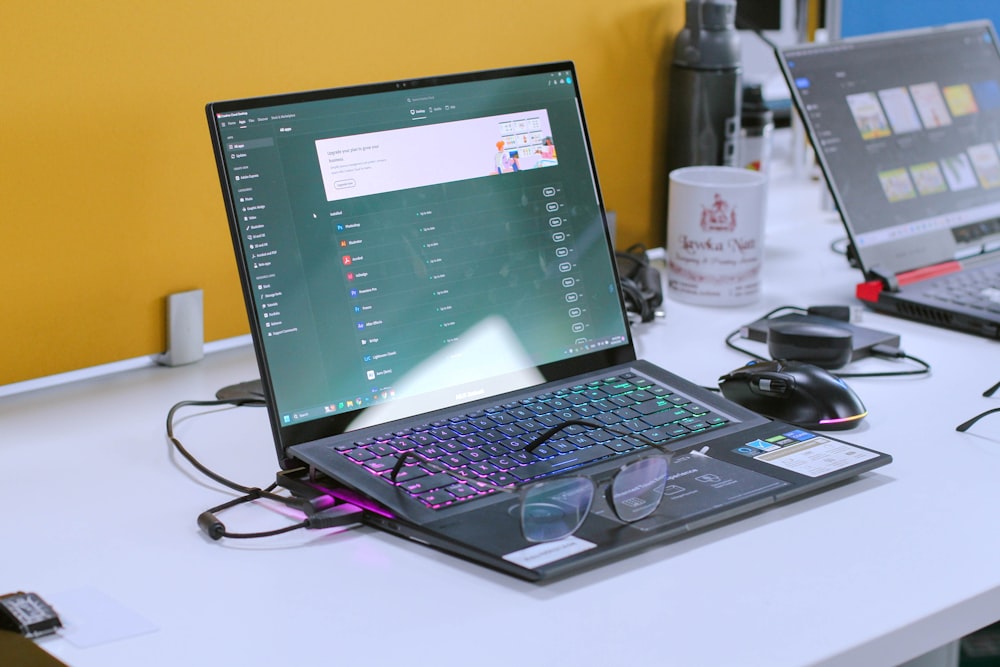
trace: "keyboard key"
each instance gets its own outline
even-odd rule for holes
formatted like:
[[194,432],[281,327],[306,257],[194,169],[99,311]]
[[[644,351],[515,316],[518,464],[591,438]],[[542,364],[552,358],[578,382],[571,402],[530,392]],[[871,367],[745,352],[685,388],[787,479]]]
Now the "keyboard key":
[[678,421],[693,416],[683,408],[674,408],[651,414],[645,415],[640,420],[652,427],[660,426]]
[[512,484],[516,484],[519,480],[512,475],[506,472],[499,472],[488,476],[488,480],[492,483],[498,486],[507,486]]
[[395,450],[399,452],[404,452],[413,449],[417,446],[415,442],[407,438],[399,438],[392,441],[392,445]]
[[522,463],[507,455],[490,459],[490,462],[498,468],[502,470],[506,470],[520,465]]
[[643,389],[638,391],[634,392],[629,395],[632,398],[637,402],[643,402],[651,400],[655,398],[654,394]]
[[439,459],[438,462],[450,468],[460,468],[465,466],[468,462],[463,456],[456,454],[450,454]]
[[448,440],[437,443],[436,445],[446,452],[452,454],[460,452],[467,448],[465,447],[467,446],[456,440]]
[[364,466],[376,473],[384,472],[392,469],[395,465],[397,461],[397,457],[393,456],[385,456],[378,458],[372,459],[364,462]]
[[507,412],[499,412],[489,415],[492,421],[499,425],[506,425],[511,424],[517,421],[516,418],[511,415]]
[[649,400],[632,407],[637,412],[643,415],[649,414],[663,410],[674,406],[672,404],[657,400]]
[[[399,471],[396,477],[396,483],[399,484],[405,481],[415,479],[427,475],[427,472],[422,467],[415,465],[405,466]],[[387,475],[385,479],[391,481]]]
[[602,445],[594,445],[594,446],[568,454],[559,455],[545,460],[523,466],[509,471],[514,476],[524,482],[542,476],[569,469],[607,457],[614,454],[614,450]]
[[492,457],[498,457],[506,455],[510,451],[503,443],[492,443],[483,447],[482,450],[487,453]]
[[492,474],[498,472],[498,468],[490,461],[482,461],[469,464],[467,468],[475,473],[484,477],[487,477]]
[[490,456],[485,452],[478,449],[468,449],[459,455],[471,462],[475,462],[487,460]]
[[621,420],[632,420],[638,418],[642,414],[630,408],[620,408],[613,411]]
[[347,457],[357,462],[364,462],[376,458],[376,455],[366,449],[360,448],[344,452],[343,452]]
[[607,412],[596,416],[595,420],[603,424],[607,425],[611,425],[619,423],[624,421],[620,416],[616,414],[611,412]]
[[437,490],[422,494],[417,498],[432,508],[440,507],[455,500],[455,496],[443,489]]
[[395,450],[389,442],[378,442],[371,444],[368,448],[369,451],[378,456],[386,456],[395,453]]
[[622,439],[609,440],[603,444],[608,447],[619,453],[629,451],[635,448],[635,446],[628,442]]
[[446,490],[456,498],[460,499],[478,495],[478,492],[470,486],[465,484],[456,484],[446,488]]
[[416,449],[417,453],[426,458],[433,459],[444,455],[448,453],[445,449],[438,445],[427,445]]
[[441,473],[421,477],[403,482],[400,486],[411,494],[421,494],[425,492],[449,486],[457,482],[452,476]]

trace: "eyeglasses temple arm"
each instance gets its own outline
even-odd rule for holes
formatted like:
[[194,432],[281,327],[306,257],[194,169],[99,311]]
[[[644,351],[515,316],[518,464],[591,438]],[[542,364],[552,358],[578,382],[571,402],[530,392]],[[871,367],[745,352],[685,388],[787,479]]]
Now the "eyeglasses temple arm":
[[570,419],[563,422],[544,431],[533,439],[524,449],[529,452],[532,452],[543,443],[549,440],[556,434],[566,428],[574,425],[585,426],[589,428],[598,428],[601,426],[593,422],[581,420]]
[[977,422],[988,415],[995,413],[1000,412],[1000,408],[993,408],[977,415],[956,427],[956,430],[962,432],[966,431]]
[[395,482],[400,471],[403,467],[408,458],[417,458],[417,456],[411,452],[404,452],[397,460],[390,474],[390,481]]
[[547,441],[560,431],[570,426],[577,425],[593,429],[600,428],[620,436],[634,438],[652,447],[663,450],[662,446],[639,433],[633,432],[623,431],[608,425],[599,424],[591,421],[571,419],[550,428],[540,434],[529,443],[524,449],[528,452],[532,452],[543,443]]

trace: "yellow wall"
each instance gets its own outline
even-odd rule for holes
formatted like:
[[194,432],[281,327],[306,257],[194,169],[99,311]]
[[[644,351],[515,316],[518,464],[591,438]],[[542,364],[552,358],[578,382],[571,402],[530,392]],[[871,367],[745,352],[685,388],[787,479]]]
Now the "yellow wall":
[[164,297],[171,292],[203,288],[206,340],[218,340],[248,332],[203,107],[212,100],[564,59],[576,60],[606,205],[618,212],[619,248],[638,241],[652,245],[662,242],[662,164],[666,77],[663,56],[683,22],[683,0],[550,0],[487,2],[447,0],[346,2],[341,0],[183,0],[137,2],[133,0],[37,0],[4,3],[0,11],[0,59],[4,70],[0,111],[0,234],[6,278],[0,327],[0,385],[159,352],[165,347]]

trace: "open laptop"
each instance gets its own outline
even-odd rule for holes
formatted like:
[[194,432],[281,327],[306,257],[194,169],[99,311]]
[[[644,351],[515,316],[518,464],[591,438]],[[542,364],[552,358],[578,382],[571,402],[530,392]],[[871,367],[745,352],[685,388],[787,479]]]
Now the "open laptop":
[[1000,56],[996,33],[988,20],[853,38],[825,44],[791,46],[779,50],[779,61],[850,238],[852,252],[865,276],[856,296],[878,311],[983,336],[1000,338]]
[[[620,558],[649,545],[858,475],[891,461],[887,455],[765,419],[645,361],[637,360],[622,298],[573,63],[557,63],[212,103],[207,112],[279,462],[283,471],[305,470],[304,485],[336,493],[342,488],[367,509],[366,520],[375,526],[530,581],[559,577]],[[557,539],[527,537],[527,488],[581,474],[596,481],[598,491],[582,525]],[[638,521],[615,510],[604,482],[627,462],[658,453],[658,448],[675,454],[656,511]],[[554,429],[542,446],[528,451],[530,441]]]

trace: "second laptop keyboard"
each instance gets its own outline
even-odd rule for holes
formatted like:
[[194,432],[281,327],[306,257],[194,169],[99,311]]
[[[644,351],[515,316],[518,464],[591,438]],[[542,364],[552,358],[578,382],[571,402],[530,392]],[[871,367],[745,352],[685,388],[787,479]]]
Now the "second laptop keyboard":
[[[335,446],[343,456],[402,489],[430,508],[445,507],[489,492],[488,487],[469,483],[469,479],[481,479],[490,486],[515,486],[589,463],[649,447],[638,437],[658,443],[679,439],[724,425],[729,420],[673,390],[634,373],[628,372],[584,385],[568,387],[507,404],[373,438]],[[570,421],[588,423],[591,427],[574,422],[529,452],[524,449],[542,432]],[[393,481],[391,473],[400,457],[409,452],[416,454],[398,472]]]
[[1000,313],[1000,267],[989,265],[965,270],[933,279],[925,291],[926,296],[943,301],[993,313]]

